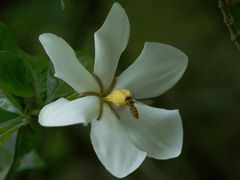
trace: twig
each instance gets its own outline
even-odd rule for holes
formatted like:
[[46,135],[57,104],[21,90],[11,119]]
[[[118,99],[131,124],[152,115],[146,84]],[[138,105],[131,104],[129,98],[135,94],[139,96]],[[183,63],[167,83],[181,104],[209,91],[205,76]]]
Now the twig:
[[240,32],[238,27],[234,20],[234,16],[233,18],[230,8],[229,0],[218,0],[218,6],[220,9],[222,13],[223,17],[223,19],[230,33],[231,39],[234,42],[240,52]]
[[240,1],[238,0],[226,0],[226,4],[227,3],[231,6],[233,6],[240,3]]

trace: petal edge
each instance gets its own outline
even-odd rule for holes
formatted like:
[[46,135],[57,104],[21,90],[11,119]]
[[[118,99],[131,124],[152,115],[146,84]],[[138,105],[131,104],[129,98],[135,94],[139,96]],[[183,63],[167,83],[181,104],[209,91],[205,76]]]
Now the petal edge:
[[61,98],[43,107],[39,114],[39,123],[43,126],[47,127],[51,127],[66,126],[81,123],[88,123],[93,119],[97,117],[97,107],[98,101],[97,97],[85,97],[70,101],[69,101],[63,98]]
[[130,90],[134,95],[137,99],[142,99],[155,97],[161,95],[176,84],[182,76],[185,71],[187,66],[188,60],[187,56],[181,51],[176,48],[166,44],[150,42],[146,42],[142,51],[137,60],[130,65],[125,71],[121,73],[116,84],[115,89],[126,88]]
[[54,66],[55,72],[55,77],[57,77],[61,79],[67,83],[76,91],[80,93],[86,91],[98,91],[99,87],[95,80],[92,76],[86,69],[78,60],[76,56],[74,51],[66,41],[56,35],[49,33],[44,33],[39,36],[39,39]]
[[183,141],[183,130],[181,118],[178,110],[168,110],[157,108],[155,108],[138,103],[136,103],[136,107],[139,112],[139,119],[137,120],[130,114],[129,110],[125,108],[120,111],[120,116],[124,126],[126,129],[130,138],[135,144],[137,146],[143,151],[147,152],[147,156],[157,159],[168,159],[177,157],[181,153]]
[[119,178],[123,178],[137,169],[146,157],[146,153],[138,149],[131,141],[127,135],[121,123],[113,113],[107,105],[104,105],[104,109],[102,118],[98,121],[96,120],[92,121],[91,132],[91,138],[94,149],[99,159],[107,170],[113,175]]
[[118,63],[121,54],[125,49],[127,45],[130,33],[130,26],[128,18],[126,13],[119,3],[114,3],[105,21],[100,29],[94,34],[95,44],[95,60],[94,71],[102,80],[105,88],[108,88],[112,82]]

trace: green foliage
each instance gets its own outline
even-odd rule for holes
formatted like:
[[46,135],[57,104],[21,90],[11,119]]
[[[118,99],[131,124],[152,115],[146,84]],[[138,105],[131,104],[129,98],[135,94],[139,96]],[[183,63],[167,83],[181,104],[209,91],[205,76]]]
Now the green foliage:
[[[36,120],[36,116],[33,112],[39,111],[47,97],[48,62],[45,58],[39,57],[33,57],[18,49],[13,38],[6,25],[0,22],[0,179],[7,179],[11,178],[15,171],[18,171],[31,168],[40,168],[44,167],[44,163],[36,152],[35,148],[37,141],[37,134],[28,124],[34,124],[33,120]],[[19,133],[15,133],[18,129]]]
[[0,146],[12,135],[15,131],[26,124],[28,123],[24,121],[23,121],[19,118],[14,118],[9,120],[9,119],[4,122],[1,122],[0,127]]
[[27,62],[29,69],[31,73],[32,80],[32,85],[35,95],[35,97],[41,98],[41,100],[45,100],[47,95],[46,93],[47,87],[48,66],[48,60],[42,57],[37,56],[35,57],[28,57]]
[[18,49],[15,43],[14,39],[7,26],[1,22],[0,23],[0,49],[1,51],[4,50],[16,53],[18,52]]
[[[28,55],[27,53],[18,48],[7,26],[0,22],[0,179],[11,179],[17,171],[28,169],[45,168],[45,163],[38,154],[36,148],[38,142],[39,126],[37,123],[37,119],[38,113],[44,105],[60,97],[66,96],[73,93],[73,89],[63,81],[54,77],[53,65],[49,65],[49,61],[46,57]],[[83,51],[77,51],[76,53],[79,59],[89,70],[93,71],[93,59],[88,54]]]
[[6,111],[5,110],[0,108],[0,123],[4,122],[5,121],[16,117],[16,114]]
[[8,91],[9,92],[22,97],[29,97],[33,95],[33,91],[31,87],[29,82],[31,77],[29,69],[26,67],[25,62],[20,56],[8,51],[0,51],[0,87]]
[[22,114],[23,111],[21,106],[16,98],[9,93],[7,93],[7,92],[0,89],[0,108],[4,109],[5,110],[13,113]]
[[[36,167],[43,167],[38,165],[40,164],[41,165],[44,163],[39,163],[40,159],[35,151],[35,153],[33,153],[33,150],[36,146],[37,141],[37,137],[38,135],[32,130],[27,127],[24,128],[21,128],[18,133],[18,134],[15,147],[15,152],[13,160],[10,168],[6,177],[8,179],[10,179],[13,175],[13,174],[17,169],[21,170],[22,169],[31,168],[31,164],[29,164],[25,166],[23,165],[24,161],[27,162],[29,158],[28,156],[30,156],[32,158],[32,165]],[[38,163],[35,166],[34,162]]]
[[10,138],[1,146],[0,147],[0,170],[1,168],[0,175],[0,179],[11,179],[14,174],[15,171],[19,171],[27,169],[32,169],[32,168],[36,169],[45,167],[45,164],[36,151],[34,150],[36,146],[37,140],[37,133],[34,132],[28,128],[22,128]]
[[13,162],[15,150],[16,141],[17,137],[17,132],[15,132],[8,140],[8,141],[4,143],[4,144],[0,146],[0,178],[1,180],[5,179],[6,176]]

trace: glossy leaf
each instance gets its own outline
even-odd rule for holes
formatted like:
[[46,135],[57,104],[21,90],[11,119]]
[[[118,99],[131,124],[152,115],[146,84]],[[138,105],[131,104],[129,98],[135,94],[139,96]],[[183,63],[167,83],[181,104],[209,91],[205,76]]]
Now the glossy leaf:
[[47,94],[47,84],[48,66],[49,62],[47,59],[37,56],[35,57],[29,57],[26,62],[27,62],[28,65],[31,73],[32,75],[32,86],[37,97],[44,99],[46,98]]
[[33,91],[30,85],[31,74],[29,70],[25,64],[24,60],[19,56],[10,52],[4,51],[0,51],[0,87],[1,87],[9,92],[18,96],[25,97],[29,97],[33,95]]

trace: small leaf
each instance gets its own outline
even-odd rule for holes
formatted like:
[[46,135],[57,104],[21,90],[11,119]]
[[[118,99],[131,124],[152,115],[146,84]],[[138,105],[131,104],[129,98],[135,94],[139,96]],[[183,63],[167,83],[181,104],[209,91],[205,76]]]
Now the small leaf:
[[33,92],[29,84],[31,77],[29,70],[26,66],[24,61],[21,57],[10,52],[4,51],[0,51],[0,85],[3,89],[8,91],[18,96],[25,97],[29,97],[33,95]]
[[5,50],[10,51],[16,53],[18,52],[18,49],[14,40],[14,39],[7,26],[1,22],[0,23],[0,50]]

